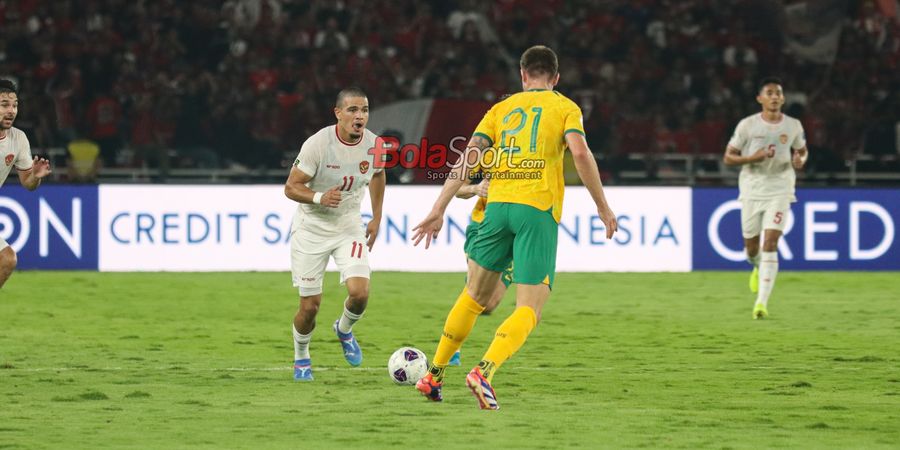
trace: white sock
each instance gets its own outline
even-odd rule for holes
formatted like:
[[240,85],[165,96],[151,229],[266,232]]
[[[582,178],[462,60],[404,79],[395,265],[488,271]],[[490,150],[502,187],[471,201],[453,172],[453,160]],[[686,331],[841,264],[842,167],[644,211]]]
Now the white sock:
[[759,266],[759,289],[756,303],[761,304],[766,307],[770,295],[773,289],[778,271],[778,256],[777,252],[761,252],[761,260]]
[[363,313],[355,314],[349,311],[346,306],[345,306],[341,317],[338,324],[338,330],[342,333],[346,334],[351,332],[353,324],[355,324],[362,317]]
[[304,335],[298,332],[292,324],[293,339],[294,343],[295,357],[295,361],[297,360],[306,359],[310,358],[309,350],[309,345],[311,338],[312,333]]
[[759,252],[754,256],[750,257],[748,254],[747,261],[755,267],[759,267],[760,262],[761,258],[761,253]]

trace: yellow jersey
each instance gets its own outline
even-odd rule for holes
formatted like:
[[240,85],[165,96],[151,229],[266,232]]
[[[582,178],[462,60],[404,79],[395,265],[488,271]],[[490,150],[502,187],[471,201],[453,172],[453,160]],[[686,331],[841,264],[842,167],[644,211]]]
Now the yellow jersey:
[[471,222],[481,223],[484,219],[484,215],[487,203],[487,199],[483,197],[479,197],[471,213]]
[[545,90],[530,90],[513,95],[496,104],[486,113],[473,134],[488,140],[491,149],[482,156],[481,165],[491,177],[487,203],[500,202],[524,204],[543,210],[550,210],[555,220],[559,222],[562,210],[564,184],[563,169],[564,153],[567,147],[565,136],[569,133],[585,134],[581,110],[575,103],[557,91]]

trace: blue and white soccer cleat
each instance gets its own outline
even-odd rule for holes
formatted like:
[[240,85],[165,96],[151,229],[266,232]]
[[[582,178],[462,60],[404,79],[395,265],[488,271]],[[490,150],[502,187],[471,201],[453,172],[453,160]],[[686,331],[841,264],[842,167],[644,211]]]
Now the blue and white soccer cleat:
[[453,355],[449,361],[448,365],[453,366],[460,366],[461,364],[461,355],[459,350],[458,349]]
[[348,333],[341,333],[338,328],[339,319],[334,322],[333,328],[341,344],[346,361],[353,367],[359,366],[361,364],[363,356],[359,345],[352,332]]
[[466,378],[466,384],[478,401],[480,409],[498,410],[499,408],[494,390],[489,381],[483,375],[479,367],[474,367],[469,373]]
[[311,366],[311,360],[308,358],[306,359],[295,360],[294,365],[294,381],[313,381],[313,376]]

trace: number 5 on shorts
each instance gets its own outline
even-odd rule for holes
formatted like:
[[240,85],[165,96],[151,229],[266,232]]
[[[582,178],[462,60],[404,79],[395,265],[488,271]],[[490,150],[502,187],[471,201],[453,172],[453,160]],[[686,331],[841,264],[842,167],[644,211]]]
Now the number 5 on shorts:
[[773,219],[773,223],[777,225],[777,224],[781,224],[781,223],[783,219],[783,213],[779,211],[780,212],[776,212]]

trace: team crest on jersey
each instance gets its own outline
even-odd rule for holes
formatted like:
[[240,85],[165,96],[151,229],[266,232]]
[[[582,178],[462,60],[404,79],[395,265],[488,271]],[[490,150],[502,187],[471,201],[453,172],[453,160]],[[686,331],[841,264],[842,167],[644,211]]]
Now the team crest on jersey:
[[779,136],[779,140],[781,144],[786,144],[788,140],[788,136],[786,134],[782,134]]
[[15,158],[16,157],[12,154],[8,154],[5,158],[5,163],[7,166],[11,166]]
[[359,163],[359,167],[361,174],[365,174],[368,172],[369,168],[370,165],[368,161],[363,161]]

